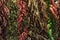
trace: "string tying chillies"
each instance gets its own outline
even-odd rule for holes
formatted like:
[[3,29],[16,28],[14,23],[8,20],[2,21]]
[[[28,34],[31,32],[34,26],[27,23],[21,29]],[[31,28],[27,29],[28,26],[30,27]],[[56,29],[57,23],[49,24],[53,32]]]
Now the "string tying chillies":
[[25,31],[21,32],[22,30],[21,29],[23,25],[22,26],[23,17],[25,16],[26,12],[26,1],[24,0],[17,0],[18,13],[18,20],[17,18],[18,24],[18,29],[19,37],[18,35],[19,40],[25,40],[25,39],[27,36],[27,30],[25,26],[24,25],[24,30]]

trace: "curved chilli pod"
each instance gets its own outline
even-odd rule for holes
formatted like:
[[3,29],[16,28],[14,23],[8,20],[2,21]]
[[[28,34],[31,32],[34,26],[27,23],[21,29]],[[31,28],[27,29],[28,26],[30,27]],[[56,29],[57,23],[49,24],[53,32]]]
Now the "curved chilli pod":
[[18,13],[18,20],[17,18],[18,24],[18,31],[19,37],[18,35],[18,40],[25,40],[27,36],[27,30],[25,26],[24,25],[24,30],[25,31],[21,32],[22,30],[21,29],[23,25],[22,26],[23,16],[25,16],[26,10],[26,1],[24,0],[17,0]]
[[9,9],[7,8],[5,4],[5,0],[0,0],[0,38],[1,36],[0,40],[7,40],[6,37],[6,28],[8,20],[8,14],[9,16],[8,12],[9,14]]

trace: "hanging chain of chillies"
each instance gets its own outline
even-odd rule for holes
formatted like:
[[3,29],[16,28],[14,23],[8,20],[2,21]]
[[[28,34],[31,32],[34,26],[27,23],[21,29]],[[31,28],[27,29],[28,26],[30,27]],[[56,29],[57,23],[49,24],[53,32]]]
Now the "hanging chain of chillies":
[[5,3],[6,5],[6,1],[4,0],[0,0],[0,40],[7,40],[6,37],[6,29],[8,21],[9,10],[6,6]]
[[17,18],[18,24],[18,33],[19,37],[18,35],[18,40],[25,40],[27,36],[27,32],[26,25],[22,26],[24,25],[22,24],[24,16],[25,16],[27,7],[26,8],[27,3],[26,5],[26,0],[17,0],[18,13],[18,20]]
[[[40,35],[44,35],[43,32],[46,32],[47,31],[48,34],[48,37],[46,37],[46,33],[45,36],[43,36],[44,37],[43,40],[45,37],[48,38],[49,37],[50,40],[54,40],[54,38],[53,38],[53,32],[54,32],[54,30],[56,30],[56,29],[53,29],[55,24],[54,24],[55,22],[54,22],[54,18],[56,18],[56,14],[52,13],[53,16],[55,17],[51,19],[51,18],[48,17],[46,13],[46,5],[45,3],[44,0],[27,0],[27,1],[24,1],[24,0],[17,0],[17,7],[18,7],[18,20],[17,21],[18,21],[18,33],[19,33],[19,40],[24,40],[25,38],[24,37],[26,37],[27,34],[26,32],[24,32],[25,23],[27,22],[25,20],[28,19],[27,30],[28,30],[28,38],[30,38],[30,39],[35,40],[35,39],[38,40],[38,39],[36,38],[37,37],[37,35],[41,34]],[[26,12],[26,6],[27,6],[27,12]],[[53,4],[53,0],[52,0],[52,4],[55,5]],[[49,19],[48,22],[47,22],[47,19]],[[24,35],[24,33],[26,34]],[[26,13],[26,15],[25,14]],[[25,18],[27,18],[25,19]],[[49,23],[47,24],[47,23]],[[37,29],[39,29],[37,30]],[[42,32],[42,31],[44,31]],[[26,5],[26,6],[25,5]],[[28,5],[28,6],[27,5]],[[24,22],[25,21],[25,22]],[[24,25],[24,26],[23,26]],[[47,26],[47,27],[46,27]],[[26,30],[26,29],[25,29]],[[56,32],[56,31],[55,31]],[[24,36],[23,35],[24,35]],[[23,36],[23,37],[22,37]],[[35,36],[36,36],[36,37]]]
[[9,17],[8,22],[8,26],[6,30],[8,31],[6,31],[7,35],[7,40],[18,40],[18,36],[17,29],[17,10],[16,1],[9,0],[5,1],[8,3],[6,4],[9,9],[10,9],[10,13],[8,17]]
[[[46,29],[45,29],[47,25],[46,22],[46,21],[48,18],[48,17],[45,11],[46,11],[45,7],[46,9],[46,5],[44,1],[44,0],[28,0],[28,14],[27,12],[28,20],[28,34],[30,39],[35,40],[36,38],[36,40],[41,39],[45,39],[40,37],[40,39],[38,35],[41,35],[39,34],[43,35],[46,35],[41,32],[45,32]],[[44,37],[45,37],[46,36],[44,36]],[[38,37],[39,38],[37,38],[37,37]]]

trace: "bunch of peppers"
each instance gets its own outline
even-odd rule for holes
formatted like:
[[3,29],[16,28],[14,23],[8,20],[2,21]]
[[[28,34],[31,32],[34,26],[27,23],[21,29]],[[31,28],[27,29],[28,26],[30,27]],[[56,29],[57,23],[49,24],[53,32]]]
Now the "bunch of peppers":
[[25,40],[27,37],[27,29],[25,25],[22,33],[22,28],[23,24],[22,26],[23,17],[25,16],[27,8],[26,6],[27,4],[26,5],[26,0],[17,0],[18,13],[18,20],[17,18],[18,24],[18,33],[19,37],[18,35],[18,40]]

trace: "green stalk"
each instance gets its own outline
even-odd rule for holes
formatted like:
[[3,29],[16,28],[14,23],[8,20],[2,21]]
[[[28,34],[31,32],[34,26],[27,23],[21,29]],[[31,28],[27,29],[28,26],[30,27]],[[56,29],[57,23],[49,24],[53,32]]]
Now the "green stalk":
[[54,40],[52,33],[52,29],[51,28],[52,23],[49,19],[47,26],[47,31],[49,38],[49,40]]

